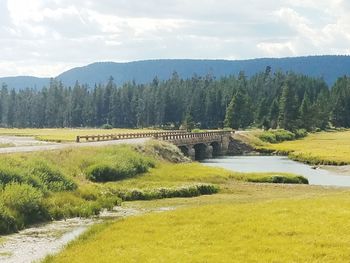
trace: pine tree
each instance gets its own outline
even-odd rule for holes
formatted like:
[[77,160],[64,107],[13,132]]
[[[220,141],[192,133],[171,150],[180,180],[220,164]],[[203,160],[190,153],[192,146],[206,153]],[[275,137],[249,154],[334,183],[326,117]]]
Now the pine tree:
[[283,87],[282,88],[282,94],[280,99],[279,108],[279,115],[278,126],[281,128],[288,130],[293,130],[297,127],[296,123],[297,113],[296,106],[297,108],[296,95],[294,91],[293,93],[292,87],[291,89],[290,84],[285,83]]
[[311,107],[311,104],[308,93],[306,91],[305,94],[299,110],[300,118],[300,127],[302,127],[309,131],[312,130],[313,124],[313,114],[314,112]]

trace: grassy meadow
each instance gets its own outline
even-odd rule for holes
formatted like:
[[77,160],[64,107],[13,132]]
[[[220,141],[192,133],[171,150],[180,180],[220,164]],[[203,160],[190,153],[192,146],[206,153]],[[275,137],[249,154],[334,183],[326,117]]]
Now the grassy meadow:
[[292,133],[285,131],[269,131],[265,132],[257,130],[235,135],[236,138],[254,147],[256,150],[264,152],[273,152],[284,155],[288,155],[292,159],[310,164],[337,165],[343,165],[350,164],[350,130],[339,130],[323,132],[310,133],[305,137],[296,138]]
[[197,163],[191,163],[176,146],[163,142],[151,141],[143,145],[124,145],[93,148],[70,148],[58,151],[0,155],[0,234],[8,233],[22,229],[34,223],[79,216],[86,217],[97,215],[103,209],[110,209],[124,201],[161,199],[165,198],[186,197],[215,194],[227,184],[234,181],[306,184],[307,180],[296,175],[284,174],[245,174],[226,171],[222,169],[205,167]]
[[89,231],[70,244],[60,254],[47,257],[44,263],[83,262],[270,262],[345,262],[350,260],[350,252],[348,248],[350,241],[350,230],[349,226],[350,210],[345,208],[350,206],[349,190],[327,189],[317,187],[293,185],[267,185],[235,183],[227,186],[225,193],[188,199],[171,199],[124,203],[125,206],[137,208],[176,208],[176,210],[136,216],[105,224],[93,226]]
[[109,129],[94,129],[84,128],[80,129],[76,128],[55,128],[45,129],[25,128],[21,129],[15,128],[0,128],[0,135],[19,136],[30,136],[42,141],[61,142],[71,142],[75,141],[77,136],[105,134],[129,133],[134,132],[145,132],[156,131],[149,129],[123,129],[119,128]]
[[[0,155],[0,233],[5,234],[24,228],[34,223],[77,216],[86,217],[97,215],[104,209],[110,209],[116,205],[139,210],[142,214],[95,225],[79,238],[71,243],[60,254],[48,256],[43,262],[240,262],[342,262],[350,260],[350,230],[348,222],[350,218],[350,190],[339,188],[327,188],[307,185],[307,180],[297,175],[274,173],[240,173],[202,165],[188,160],[174,145],[156,141],[150,141],[142,145],[123,145],[93,148],[72,148],[56,151]],[[276,142],[296,135],[282,132],[263,135],[269,139],[263,140],[259,132],[238,134],[247,142],[254,142],[255,147],[274,152],[280,145],[291,145],[288,154],[293,154],[299,144],[301,152],[307,149],[314,153],[321,141],[345,150],[349,131],[329,133],[316,133],[295,141]]]
[[274,144],[268,144],[261,147],[263,149],[272,150],[284,154],[288,154],[289,157],[296,160],[312,164],[341,165],[350,164],[350,130],[340,131],[323,132],[313,133],[302,139],[293,141],[286,141]]

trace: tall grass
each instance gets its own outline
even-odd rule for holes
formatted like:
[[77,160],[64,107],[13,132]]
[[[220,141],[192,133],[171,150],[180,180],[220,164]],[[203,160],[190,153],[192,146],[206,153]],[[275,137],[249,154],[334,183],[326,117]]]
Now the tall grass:
[[321,132],[312,134],[301,140],[291,141],[274,144],[269,144],[259,147],[263,150],[274,151],[277,153],[287,155],[292,159],[311,164],[340,165],[350,164],[350,131],[346,130],[346,131]]
[[[48,263],[117,262],[269,262],[348,262],[350,258],[350,251],[348,247],[350,240],[350,231],[348,219],[350,215],[350,211],[344,208],[350,206],[349,192],[313,197],[293,197],[292,190],[290,197],[282,200],[271,200],[264,202],[254,200],[243,204],[235,200],[240,193],[238,188],[235,194],[230,194],[230,200],[225,200],[223,196],[211,197],[213,204],[209,205],[204,205],[198,200],[187,208],[160,213],[156,213],[132,217],[112,223],[94,226],[89,231],[72,243],[62,253],[49,257],[43,262]],[[263,191],[256,186],[259,195],[264,195]]]
[[177,197],[189,197],[216,193],[219,186],[231,181],[286,183],[301,183],[298,177],[292,175],[258,174],[246,174],[229,172],[222,169],[205,167],[197,163],[190,163],[175,146],[161,142],[150,142],[145,145],[139,146],[122,145],[99,148],[66,149],[59,151],[4,155],[0,155],[0,217],[3,221],[0,225],[0,233],[6,233],[23,228],[33,223],[47,220],[81,216],[87,217],[97,215],[103,209],[110,209],[114,206],[120,204],[121,200],[144,200]]

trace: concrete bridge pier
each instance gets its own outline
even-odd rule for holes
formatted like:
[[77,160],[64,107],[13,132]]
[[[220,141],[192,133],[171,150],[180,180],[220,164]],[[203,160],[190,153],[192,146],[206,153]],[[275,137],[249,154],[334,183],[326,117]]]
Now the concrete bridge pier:
[[209,144],[207,145],[206,146],[205,158],[212,158],[213,156],[213,146]]
[[192,145],[187,147],[188,148],[188,152],[187,156],[192,160],[196,160],[196,152],[193,146]]

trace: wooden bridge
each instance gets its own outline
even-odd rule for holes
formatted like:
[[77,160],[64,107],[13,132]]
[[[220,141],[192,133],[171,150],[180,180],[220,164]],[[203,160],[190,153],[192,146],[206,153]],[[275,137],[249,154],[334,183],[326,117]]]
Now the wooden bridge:
[[119,140],[141,138],[152,138],[169,142],[179,147],[184,154],[194,160],[199,160],[225,154],[227,152],[230,139],[230,137],[233,132],[229,131],[214,131],[193,133],[184,131],[163,131],[159,132],[150,132],[128,133],[113,134],[97,135],[77,136],[76,142],[81,142],[83,138],[86,142],[93,141]]

